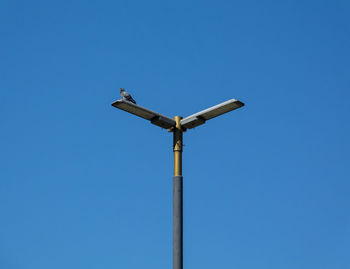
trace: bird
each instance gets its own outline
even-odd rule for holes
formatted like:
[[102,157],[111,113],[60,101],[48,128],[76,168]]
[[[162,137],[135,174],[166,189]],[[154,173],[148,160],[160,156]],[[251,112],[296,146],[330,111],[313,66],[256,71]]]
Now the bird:
[[120,94],[122,98],[123,101],[126,101],[136,104],[136,102],[131,96],[128,92],[126,92],[124,88],[120,88]]

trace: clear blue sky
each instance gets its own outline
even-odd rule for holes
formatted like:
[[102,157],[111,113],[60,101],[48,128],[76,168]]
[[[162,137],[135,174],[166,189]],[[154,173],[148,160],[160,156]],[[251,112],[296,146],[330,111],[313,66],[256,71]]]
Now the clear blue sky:
[[1,122],[0,143],[0,268],[8,269],[117,268],[172,268],[172,134],[143,120],[109,106],[119,96],[119,87],[127,88],[139,104],[169,116],[185,116],[232,98],[242,100],[246,106],[188,132],[184,135],[184,268],[297,269],[350,269],[350,173],[349,169],[350,107],[350,6],[349,1],[128,1],[29,1],[2,0],[0,6],[0,103]]

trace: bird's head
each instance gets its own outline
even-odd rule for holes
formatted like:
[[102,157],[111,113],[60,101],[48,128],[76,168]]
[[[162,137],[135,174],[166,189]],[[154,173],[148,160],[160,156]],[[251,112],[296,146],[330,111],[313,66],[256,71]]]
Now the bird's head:
[[120,88],[120,92],[122,92],[126,90],[124,88]]

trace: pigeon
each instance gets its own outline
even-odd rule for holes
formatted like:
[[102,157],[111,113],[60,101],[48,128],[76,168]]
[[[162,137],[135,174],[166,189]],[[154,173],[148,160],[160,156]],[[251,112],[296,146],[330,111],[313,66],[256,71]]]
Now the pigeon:
[[128,92],[126,92],[124,88],[120,88],[120,94],[122,98],[123,101],[126,101],[136,104],[136,102],[131,96]]

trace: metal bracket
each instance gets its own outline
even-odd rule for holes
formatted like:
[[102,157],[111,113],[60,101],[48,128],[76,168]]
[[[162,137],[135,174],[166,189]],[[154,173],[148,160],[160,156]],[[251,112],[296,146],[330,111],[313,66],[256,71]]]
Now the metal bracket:
[[165,129],[168,129],[173,127],[174,125],[174,121],[164,117],[160,116],[155,116],[150,120],[152,124],[156,125]]

